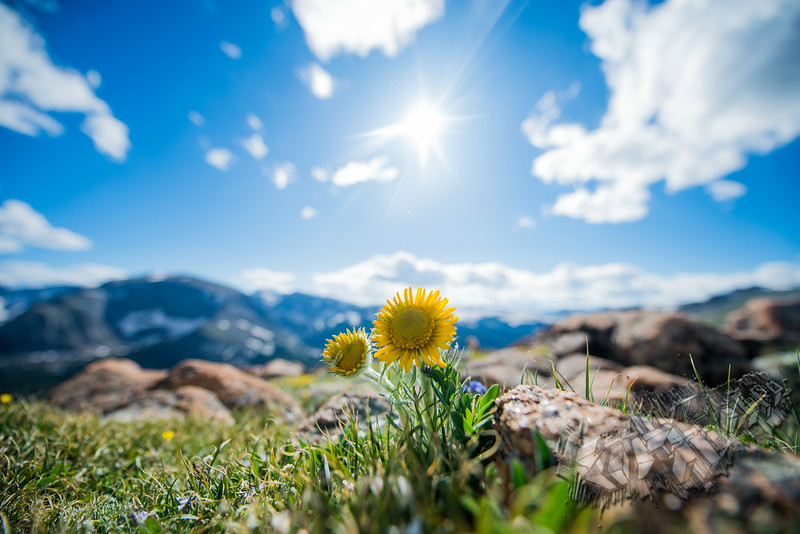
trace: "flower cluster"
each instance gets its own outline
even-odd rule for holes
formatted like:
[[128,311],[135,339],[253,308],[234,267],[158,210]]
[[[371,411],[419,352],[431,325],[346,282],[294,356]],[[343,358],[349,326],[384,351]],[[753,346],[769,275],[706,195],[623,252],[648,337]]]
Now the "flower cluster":
[[447,308],[448,299],[439,297],[439,291],[430,292],[420,287],[414,293],[410,286],[404,290],[402,298],[400,292],[379,311],[371,336],[361,329],[339,334],[328,342],[322,356],[332,372],[343,375],[351,375],[368,366],[373,352],[373,342],[377,348],[373,357],[389,366],[395,362],[406,374],[414,366],[422,368],[424,365],[446,367],[440,352],[449,348],[455,336],[457,317],[452,314],[456,307]]

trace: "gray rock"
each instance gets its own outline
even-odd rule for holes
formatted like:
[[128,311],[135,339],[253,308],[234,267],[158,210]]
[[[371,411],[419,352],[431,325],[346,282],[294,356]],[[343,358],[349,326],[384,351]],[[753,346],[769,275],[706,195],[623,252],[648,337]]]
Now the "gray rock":
[[784,300],[769,298],[757,298],[749,300],[744,308],[731,312],[726,318],[724,331],[731,336],[745,344],[753,357],[767,351],[790,350],[800,349],[800,299]]
[[370,423],[375,430],[386,424],[388,417],[397,417],[388,400],[376,393],[341,393],[331,399],[318,409],[316,413],[301,424],[297,434],[297,439],[311,443],[323,443],[330,439],[335,439],[341,436],[351,423],[355,423],[359,432],[368,432]]
[[174,391],[162,390],[154,390],[144,392],[125,407],[111,412],[104,417],[108,420],[127,422],[138,420],[166,419],[185,416],[198,418],[206,421],[215,420],[231,426],[234,422],[232,414],[220,401],[216,395],[205,389],[193,386],[183,386]]
[[684,315],[658,312],[633,310],[629,311],[607,312],[573,316],[530,340],[530,346],[539,346],[546,352],[556,354],[553,344],[561,344],[566,335],[571,338],[586,337],[589,341],[589,354],[610,360],[622,365],[648,365],[669,373],[681,376],[693,376],[693,370],[690,360],[690,354],[702,377],[715,385],[727,379],[730,364],[733,377],[740,376],[751,369],[743,345],[710,325]]
[[507,387],[513,387],[522,383],[523,375],[527,375],[528,380],[535,379],[539,384],[553,386],[554,382],[551,369],[553,365],[552,360],[546,353],[527,347],[509,347],[479,357],[467,360],[465,373],[475,379],[487,384],[496,384]]

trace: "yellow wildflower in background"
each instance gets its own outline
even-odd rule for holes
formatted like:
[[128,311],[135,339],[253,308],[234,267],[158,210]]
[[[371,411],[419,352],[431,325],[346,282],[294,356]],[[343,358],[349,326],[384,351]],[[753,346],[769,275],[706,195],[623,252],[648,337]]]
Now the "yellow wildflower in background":
[[4,404],[9,403],[13,400],[13,396],[11,394],[5,393],[4,394],[0,394],[0,403]]
[[405,289],[402,300],[399,293],[380,310],[377,319],[374,323],[375,331],[375,344],[379,348],[375,355],[376,358],[389,364],[397,360],[405,372],[409,371],[414,364],[419,367],[423,364],[445,366],[441,358],[439,350],[448,348],[456,333],[455,324],[458,318],[452,314],[456,307],[445,308],[449,299],[439,297],[439,290],[428,293],[424,288],[418,288],[415,297],[411,287]]
[[362,328],[351,332],[349,329],[344,333],[340,333],[328,341],[322,355],[323,360],[327,362],[332,372],[343,375],[349,375],[358,371],[365,363],[369,348],[369,342],[365,332]]
[[167,430],[162,433],[162,438],[166,440],[172,440],[175,436],[175,432],[171,430]]

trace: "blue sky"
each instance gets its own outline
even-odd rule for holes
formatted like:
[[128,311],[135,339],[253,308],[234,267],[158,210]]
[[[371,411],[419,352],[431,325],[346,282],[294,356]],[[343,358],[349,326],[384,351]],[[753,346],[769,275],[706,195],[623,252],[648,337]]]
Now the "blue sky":
[[800,111],[800,5],[794,0],[668,0],[651,4],[630,0],[590,2],[395,0],[322,0],[137,3],[33,1],[0,6],[0,285],[22,287],[69,283],[91,286],[110,279],[158,273],[190,274],[247,290],[304,291],[364,304],[379,303],[407,284],[439,288],[463,313],[535,314],[553,310],[642,305],[669,306],[756,284],[779,288],[800,285],[800,232],[797,217]]

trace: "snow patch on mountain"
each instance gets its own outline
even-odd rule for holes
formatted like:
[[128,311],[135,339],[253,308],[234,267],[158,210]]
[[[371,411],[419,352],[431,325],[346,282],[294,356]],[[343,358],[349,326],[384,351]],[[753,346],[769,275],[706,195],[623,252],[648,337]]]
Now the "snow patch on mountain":
[[162,330],[166,332],[168,337],[176,337],[185,335],[196,330],[204,325],[209,320],[205,317],[193,318],[174,317],[166,315],[162,309],[154,308],[155,309],[141,310],[128,313],[117,325],[120,332],[127,338],[132,338],[143,332],[154,330]]

